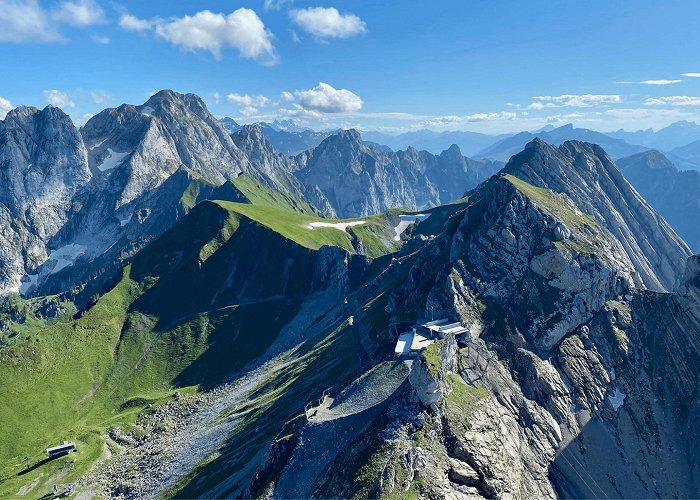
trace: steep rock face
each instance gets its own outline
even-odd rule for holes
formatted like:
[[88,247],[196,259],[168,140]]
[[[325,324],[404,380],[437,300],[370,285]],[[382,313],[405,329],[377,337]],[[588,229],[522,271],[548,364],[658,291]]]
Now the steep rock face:
[[[354,470],[375,475],[376,494],[432,494],[497,498],[614,497],[687,497],[698,489],[697,426],[698,339],[700,332],[700,265],[697,257],[692,257],[678,291],[670,295],[635,289],[635,272],[620,243],[563,196],[543,193],[507,177],[491,180],[470,195],[470,204],[451,218],[443,234],[427,243],[411,266],[405,285],[394,290],[388,311],[392,315],[418,304],[418,314],[460,318],[473,332],[461,338],[455,374],[444,376],[446,390],[441,398],[426,401],[433,410],[417,408],[418,394],[405,394],[372,430],[384,439],[358,441],[374,451],[371,460]],[[329,483],[350,495],[358,491],[353,482],[339,483]],[[372,465],[378,456],[386,466],[377,470]],[[349,462],[340,460],[335,467],[352,467]]]
[[[492,175],[499,169],[501,163],[488,160],[475,160],[463,156],[457,145],[453,145],[438,155],[434,155],[426,151],[419,151],[414,148],[410,147],[405,151],[398,151],[396,154],[400,163],[405,171],[415,172],[420,176],[425,176],[426,181],[421,181],[429,187],[434,187],[440,204],[446,204],[462,197],[466,191],[475,187]],[[433,193],[427,190],[419,198],[428,200]],[[420,183],[416,186],[417,190],[421,188]],[[421,183],[420,178],[413,181]]]
[[26,269],[36,267],[47,255],[46,243],[67,220],[74,194],[91,179],[86,152],[79,133],[67,115],[57,108],[48,105],[44,110],[22,107],[12,110],[0,124],[0,213],[3,241],[0,245],[0,261],[2,270],[0,278],[0,293],[19,289],[19,280]]
[[542,190],[534,189],[516,178],[502,177],[489,182],[475,194],[482,199],[467,210],[451,245],[451,260],[457,265],[469,262],[479,280],[475,287],[484,296],[493,298],[509,309],[514,321],[539,348],[549,349],[576,326],[590,318],[608,299],[641,285],[631,262],[627,259],[622,248],[614,238],[583,213],[566,197]]
[[615,162],[625,177],[653,208],[654,207],[694,251],[700,251],[700,172],[692,170],[679,171],[671,161],[660,152],[654,150],[620,159]]
[[[601,343],[599,355],[581,325],[594,320],[610,300],[634,292],[638,278],[620,243],[607,231],[576,207],[566,196],[535,187],[509,175],[492,178],[469,195],[469,202],[456,209],[440,235],[423,239],[421,247],[405,248],[406,257],[396,271],[404,274],[400,285],[392,288],[386,312],[393,321],[433,315],[460,319],[471,331],[457,340],[462,348],[457,351],[451,338],[440,341],[437,348],[413,361],[409,383],[381,413],[373,414],[368,427],[355,433],[326,470],[319,469],[306,483],[316,485],[312,496],[440,495],[497,498],[555,498],[563,483],[550,477],[560,449],[567,446],[592,417],[611,410],[612,342]],[[303,449],[314,448],[313,435],[302,433]]]
[[[347,130],[325,140],[311,152],[302,169],[296,174],[305,185],[317,185],[326,195],[340,217],[357,216],[380,212],[389,207],[419,207],[415,195],[399,168],[392,160],[391,156],[375,147],[365,145],[357,131]],[[434,197],[429,200],[434,205],[438,199]]]
[[249,165],[246,170],[248,174],[276,190],[289,193],[309,202],[319,213],[329,216],[335,216],[336,212],[322,191],[315,185],[304,185],[292,174],[298,167],[297,163],[291,158],[280,154],[273,146],[267,138],[258,124],[242,126],[232,137],[233,141],[247,157]]
[[[54,291],[71,286],[98,270],[105,270],[114,262],[115,266],[174,224],[198,200],[226,180],[237,176],[250,165],[244,154],[234,143],[219,121],[209,113],[201,99],[191,93],[185,95],[166,90],[155,94],[142,106],[124,105],[101,112],[86,123],[81,132],[85,144],[92,180],[74,194],[69,216],[48,245],[61,257],[51,258],[38,270],[30,269],[27,278],[34,292],[44,289]],[[74,266],[81,259],[84,266]]]
[[339,217],[349,217],[366,215],[397,207],[423,209],[450,202],[458,198],[497,170],[500,164],[488,161],[476,161],[463,157],[456,146],[437,157],[425,151],[420,152],[412,148],[394,153],[363,142],[358,132],[354,130],[345,130],[326,139],[317,147],[295,157],[298,168],[295,174],[305,186],[317,186],[334,208]]
[[[679,288],[672,294],[640,293],[626,301],[612,301],[587,325],[581,328],[582,334],[568,344],[579,343],[577,359],[596,359],[595,363],[587,363],[594,378],[587,381],[587,391],[580,394],[590,401],[591,418],[583,421],[579,432],[559,452],[551,467],[552,477],[561,495],[571,497],[621,496],[626,497],[691,497],[697,494],[700,459],[697,452],[697,443],[700,438],[696,423],[700,410],[697,395],[700,328],[700,301],[698,256],[688,260],[687,271]],[[583,373],[576,364],[568,362],[569,380]],[[575,402],[580,409],[580,396]]]
[[118,108],[105,110],[87,122],[82,132],[89,149],[92,169],[97,170],[112,178],[109,183],[110,189],[121,189],[116,208],[132,201],[145,192],[158,186],[182,164],[210,182],[220,184],[242,172],[247,164],[245,156],[235,145],[221,123],[210,114],[199,97],[192,94],[183,95],[167,90],[155,94],[142,106],[123,105]]
[[[700,332],[700,265],[694,256],[677,291],[670,295],[634,289],[635,272],[621,245],[604,229],[594,237],[592,219],[586,216],[577,223],[573,212],[569,214],[556,196],[547,200],[515,180],[514,186],[531,201],[524,203],[502,186],[476,201],[491,181],[470,196],[477,203],[454,217],[446,230],[412,269],[404,291],[394,292],[393,305],[425,301],[425,310],[440,316],[458,317],[476,333],[461,339],[460,363],[462,379],[486,392],[457,400],[447,398],[439,408],[440,430],[422,446],[425,462],[450,470],[447,479],[419,470],[420,480],[430,482],[425,491],[446,489],[490,497],[528,496],[547,497],[645,497],[692,496],[697,487],[698,456],[694,446],[700,437],[693,423],[697,417],[698,343]],[[550,272],[574,268],[578,274],[573,280],[561,279],[569,270],[549,280],[544,288],[527,274],[542,274],[541,262],[548,262]],[[579,304],[572,310],[560,310],[565,320],[551,323],[551,304]],[[428,262],[445,266],[433,279],[423,271]],[[560,208],[557,224],[547,222],[555,199]],[[536,250],[548,240],[556,247],[557,258],[552,258],[552,251]],[[477,210],[478,206],[492,203],[493,209]],[[485,250],[494,260],[482,259]],[[450,245],[442,239],[450,233]]]
[[523,152],[513,157],[505,167],[506,171],[532,184],[566,194],[582,211],[595,219],[597,223],[609,230],[623,246],[625,252],[647,288],[655,290],[672,290],[682,272],[683,263],[690,254],[689,248],[675,233],[662,217],[649,206],[629,184],[605,153],[599,146],[571,141],[557,148],[537,139],[527,145]]

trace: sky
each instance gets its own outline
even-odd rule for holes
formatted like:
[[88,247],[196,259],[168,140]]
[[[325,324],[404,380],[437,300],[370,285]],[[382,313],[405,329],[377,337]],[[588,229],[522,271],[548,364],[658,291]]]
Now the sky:
[[242,123],[288,119],[315,129],[343,127],[396,133],[424,129],[503,133],[569,123],[599,131],[657,129],[679,120],[700,121],[700,37],[697,33],[700,5],[697,0],[492,0],[441,0],[433,2],[410,0],[147,0],[0,0],[0,118],[18,105],[61,107],[79,126],[102,109],[126,103],[141,104],[157,91],[166,88],[200,95],[215,116],[229,116]]

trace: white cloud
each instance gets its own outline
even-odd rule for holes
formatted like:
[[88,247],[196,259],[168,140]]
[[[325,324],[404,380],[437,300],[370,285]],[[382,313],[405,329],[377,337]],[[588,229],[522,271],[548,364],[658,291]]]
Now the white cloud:
[[219,104],[221,99],[221,94],[217,91],[218,92],[214,92],[211,94],[215,104]]
[[282,8],[285,4],[292,3],[293,0],[265,0],[264,3],[264,9],[267,10],[278,10]]
[[297,105],[307,111],[318,113],[349,113],[358,111],[362,108],[363,102],[361,98],[350,90],[344,89],[337,89],[326,83],[320,81],[319,85],[311,89],[292,92],[284,92],[282,95],[283,99],[289,101],[293,99],[299,104]]
[[269,99],[263,95],[251,96],[247,94],[242,95],[235,93],[230,93],[227,97],[228,101],[239,106],[246,107],[261,107],[266,105],[269,101]]
[[50,21],[49,17],[36,0],[0,0],[0,42],[27,43],[54,42],[63,39]]
[[306,119],[322,120],[323,121],[327,120],[327,115],[318,111],[313,110],[305,108],[297,103],[293,104],[291,109],[279,109],[280,113],[285,117],[290,117]]
[[694,72],[690,72],[692,73],[684,73],[681,75],[687,77],[692,78],[700,78],[700,73]]
[[700,106],[700,97],[694,96],[666,96],[664,97],[654,98],[650,98],[646,99],[645,104],[648,105],[659,105],[682,106]]
[[43,94],[48,104],[61,108],[70,108],[75,107],[75,103],[66,92],[58,91],[60,90],[44,90]]
[[10,101],[4,98],[0,97],[0,120],[5,118],[6,115],[13,107]]
[[90,96],[94,103],[99,104],[101,104],[111,99],[111,96],[105,91],[99,90],[95,90],[97,91],[92,91],[90,92]]
[[245,8],[240,8],[227,15],[206,10],[199,12],[192,16],[155,21],[155,29],[158,36],[178,47],[187,51],[205,50],[211,52],[215,57],[220,58],[222,50],[226,47],[232,47],[237,48],[242,58],[252,59],[265,64],[275,64],[278,59],[273,43],[273,36],[253,10]]
[[[536,101],[532,104],[540,103],[545,107],[589,107],[602,104],[615,104],[623,102],[621,95],[601,95],[587,94],[579,95],[565,94],[558,96],[536,96],[532,98]],[[534,107],[530,109],[541,109],[543,108]]]
[[366,24],[356,15],[349,13],[342,14],[335,8],[312,7],[304,9],[295,9],[290,12],[290,16],[294,23],[298,25],[301,29],[319,39],[334,38],[346,38],[354,36],[367,31]]
[[246,106],[248,107],[244,107],[240,110],[240,114],[243,116],[249,117],[250,116],[254,116],[259,114],[259,112],[257,108],[250,106]]
[[657,80],[647,80],[639,82],[642,84],[662,86],[663,85],[669,85],[679,83],[683,81],[679,79],[672,80],[664,79],[661,79]]
[[104,45],[108,44],[112,41],[109,37],[100,35],[92,35],[91,38],[93,42]]
[[428,127],[441,127],[453,125],[462,123],[463,121],[461,117],[453,115],[448,115],[446,116],[436,116],[424,121],[423,124]]
[[512,120],[516,118],[517,114],[513,112],[499,112],[495,113],[480,113],[469,115],[465,115],[465,121],[470,122],[490,121],[499,120]]
[[[68,24],[78,27],[85,27],[106,22],[105,13],[94,0],[75,0],[59,2],[53,10],[49,11],[43,8],[37,0],[0,0],[0,42],[25,43],[38,43],[59,42],[64,40],[58,29],[60,24]],[[98,42],[105,43],[106,37],[98,37]]]
[[527,106],[527,109],[538,110],[544,109],[545,105],[541,102],[534,102]]
[[128,14],[122,14],[120,18],[119,23],[122,28],[127,31],[137,32],[151,30],[155,24],[151,21],[137,18],[137,17],[127,13]]
[[423,126],[435,128],[444,128],[448,127],[452,128],[467,123],[504,120],[508,121],[516,119],[518,115],[514,112],[492,112],[490,113],[479,113],[464,115],[451,115],[431,117],[422,122]]
[[104,23],[106,23],[104,11],[96,4],[94,0],[78,0],[76,1],[66,1],[61,3],[57,10],[52,13],[52,18],[57,21],[81,27]]

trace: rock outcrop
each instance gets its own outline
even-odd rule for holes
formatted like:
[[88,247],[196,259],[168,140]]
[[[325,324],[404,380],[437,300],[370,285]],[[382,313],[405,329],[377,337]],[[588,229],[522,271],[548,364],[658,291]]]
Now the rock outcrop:
[[398,207],[418,209],[424,209],[453,201],[497,171],[500,166],[498,162],[473,160],[463,157],[455,145],[437,157],[425,151],[420,152],[412,148],[394,153],[364,142],[357,131],[349,129],[327,138],[317,147],[294,157],[299,169],[295,174],[306,187],[317,186],[329,201],[340,218],[367,215]]
[[72,200],[75,194],[92,179],[87,156],[80,134],[67,115],[57,108],[48,105],[44,110],[26,107],[21,107],[9,112],[4,121],[0,121],[0,212],[0,231],[2,235],[0,246],[0,293],[20,289],[20,277],[43,262],[48,254],[47,243],[65,223],[72,208]]
[[557,148],[536,138],[527,145],[524,151],[514,156],[503,170],[534,185],[565,194],[575,203],[577,207],[614,235],[623,247],[625,252],[647,288],[660,291],[673,289],[683,271],[683,263],[691,253],[688,247],[661,216],[633,189],[603,150],[598,145],[569,141]]

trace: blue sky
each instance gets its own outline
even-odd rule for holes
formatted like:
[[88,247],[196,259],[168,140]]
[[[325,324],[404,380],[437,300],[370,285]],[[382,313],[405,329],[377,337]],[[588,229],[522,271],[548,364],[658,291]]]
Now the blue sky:
[[399,132],[421,129],[505,132],[568,123],[599,130],[659,128],[679,119],[700,120],[700,43],[696,22],[700,17],[700,2],[693,0],[584,1],[466,0],[427,2],[412,1],[196,0],[165,1],[71,0],[0,0],[0,58],[4,72],[0,85],[0,117],[12,107],[24,104],[42,107],[49,102],[63,108],[79,125],[98,110],[125,102],[140,104],[152,93],[163,88],[199,94],[216,116],[230,116],[242,122],[290,118],[316,128],[343,126]]

